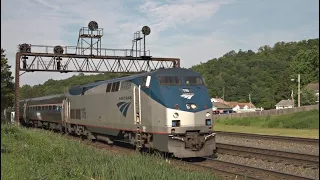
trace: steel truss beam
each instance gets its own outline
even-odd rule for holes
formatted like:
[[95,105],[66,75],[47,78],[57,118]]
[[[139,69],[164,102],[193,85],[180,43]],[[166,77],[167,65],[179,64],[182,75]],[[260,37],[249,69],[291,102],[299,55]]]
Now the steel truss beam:
[[[179,67],[179,59],[173,58],[165,58],[143,57],[107,56],[74,55],[63,54],[61,55],[45,53],[18,53],[17,55],[22,64],[20,64],[20,71],[34,72],[35,71],[58,72],[66,73],[69,72],[76,72],[99,73],[103,72],[126,73],[130,72],[134,73],[143,72],[157,69],[162,68],[172,68]],[[60,63],[60,67],[58,67],[57,63]],[[25,60],[26,56],[29,59]]]

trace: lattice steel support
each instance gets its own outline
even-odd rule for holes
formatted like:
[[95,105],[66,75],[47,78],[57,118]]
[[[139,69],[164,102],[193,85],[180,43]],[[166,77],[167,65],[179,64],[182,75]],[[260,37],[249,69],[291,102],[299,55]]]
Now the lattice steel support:
[[20,58],[20,53],[16,53],[16,60],[15,77],[15,111],[14,109],[15,113],[15,123],[18,125],[20,125],[19,112],[20,114],[19,110],[19,106],[20,88],[19,89],[20,83],[20,62],[21,56]]

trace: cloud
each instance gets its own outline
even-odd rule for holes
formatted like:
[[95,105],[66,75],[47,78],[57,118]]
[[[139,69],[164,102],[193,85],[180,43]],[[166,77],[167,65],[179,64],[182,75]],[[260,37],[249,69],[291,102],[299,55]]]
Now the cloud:
[[228,20],[223,23],[226,25],[242,25],[250,20],[247,18],[242,18],[244,19],[232,20]]
[[[252,32],[255,23],[248,17],[232,16],[232,13],[225,13],[229,17],[218,16],[220,12],[231,7],[237,6],[236,0],[143,0],[137,1],[125,0],[121,1],[115,0],[104,1],[100,0],[89,1],[81,0],[57,0],[53,1],[45,0],[28,0],[24,1],[14,0],[3,0],[1,10],[1,47],[5,49],[10,64],[15,70],[14,63],[18,44],[25,43],[44,45],[64,45],[75,46],[77,41],[79,29],[87,25],[89,21],[95,20],[104,31],[102,39],[102,47],[127,49],[131,48],[133,33],[140,30],[142,26],[147,25],[151,27],[151,33],[147,38],[147,48],[151,50],[151,55],[159,57],[181,57],[181,66],[187,67],[218,57],[231,50],[257,48],[262,45],[276,42],[280,40],[298,40],[312,37],[320,31],[312,24],[303,28],[296,28],[289,31],[281,29],[268,29]],[[46,73],[37,72],[23,74],[20,80],[21,84],[41,84],[50,78],[57,79],[69,77],[74,74]],[[240,35],[235,27],[244,29],[244,33]],[[239,8],[239,12],[247,10]]]
[[[157,43],[161,37],[160,33],[171,28],[183,33],[176,25],[181,24],[190,23],[198,19],[207,18],[212,15],[218,10],[221,3],[220,1],[213,2],[209,1],[196,3],[191,1],[185,1],[160,4],[155,1],[144,1],[141,5],[135,4],[136,13],[141,14],[140,16],[132,12],[125,13],[130,7],[124,7],[130,1],[122,2],[116,0],[110,1],[106,1],[98,0],[94,3],[87,1],[64,1],[60,0],[56,1],[40,0],[19,1],[15,0],[7,0],[2,2],[2,15],[4,15],[1,20],[2,26],[1,41],[2,47],[6,48],[6,53],[13,71],[15,68],[15,53],[17,49],[17,45],[25,42],[38,45],[75,45],[79,28],[87,25],[89,21],[94,20],[98,22],[100,27],[104,27],[104,37],[102,40],[103,47],[116,48],[130,48],[134,32],[140,29],[142,25],[148,24],[152,29],[152,36],[148,37],[148,44],[158,44],[154,47],[161,47],[161,43]],[[65,78],[73,74],[45,73],[42,75],[38,72],[36,73],[27,73],[20,77],[21,84],[34,84],[41,83],[50,78],[56,79]],[[157,54],[166,56],[166,48],[165,48]],[[39,50],[33,48],[33,52]]]

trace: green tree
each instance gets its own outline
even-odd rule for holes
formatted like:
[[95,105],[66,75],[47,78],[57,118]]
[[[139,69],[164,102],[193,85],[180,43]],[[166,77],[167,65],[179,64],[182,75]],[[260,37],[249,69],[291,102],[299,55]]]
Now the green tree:
[[300,50],[296,56],[295,55],[291,64],[291,67],[294,74],[300,74],[301,76],[301,85],[305,85],[311,82],[317,82],[319,79],[319,50],[317,46],[315,46],[307,50]]
[[223,87],[225,87],[225,101],[240,101],[244,100],[248,102],[248,94],[252,94],[252,103],[257,107],[262,107],[266,109],[271,109],[275,108],[275,104],[281,100],[290,98],[291,90],[297,88],[296,83],[290,81],[292,78],[297,79],[297,74],[301,73],[302,86],[312,82],[318,81],[319,75],[319,53],[318,49],[319,45],[319,38],[293,42],[279,42],[273,46],[261,46],[256,53],[251,50],[246,51],[242,50],[237,51],[230,51],[221,57],[212,59],[207,62],[193,66],[191,69],[200,73],[206,81],[209,92],[212,97],[218,96],[222,96]]
[[2,113],[4,109],[8,107],[13,106],[14,94],[14,86],[12,73],[10,70],[11,66],[8,65],[8,59],[6,58],[5,51],[4,49],[1,49],[1,111]]
[[309,88],[304,88],[301,93],[301,105],[303,106],[307,105],[311,105],[316,104],[316,98],[314,90],[308,89]]

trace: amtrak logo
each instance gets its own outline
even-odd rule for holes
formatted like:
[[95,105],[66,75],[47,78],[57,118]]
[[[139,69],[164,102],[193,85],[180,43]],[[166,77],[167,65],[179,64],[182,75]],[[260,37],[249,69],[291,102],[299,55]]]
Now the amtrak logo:
[[120,102],[118,103],[117,104],[117,105],[120,111],[123,115],[125,118],[127,114],[127,112],[128,110],[131,103],[132,102]]
[[184,88],[179,90],[183,93],[180,95],[182,98],[191,99],[194,95],[194,94],[191,89],[188,89]]
[[192,93],[184,93],[186,94],[182,94],[181,97],[188,99],[190,99],[195,95]]

